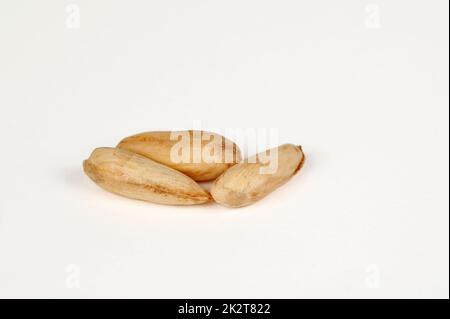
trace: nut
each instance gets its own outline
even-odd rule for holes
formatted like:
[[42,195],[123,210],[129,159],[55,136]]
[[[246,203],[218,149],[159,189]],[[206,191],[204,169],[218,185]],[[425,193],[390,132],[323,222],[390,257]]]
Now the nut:
[[[225,206],[232,207],[240,207],[252,204],[264,197],[285,183],[300,170],[304,162],[304,155],[300,146],[296,146],[291,144],[285,144],[278,147],[258,154],[241,163],[237,164],[229,169],[224,173],[214,182],[211,190],[211,194],[215,201]],[[273,156],[277,160],[276,167],[267,173],[263,171],[270,166],[265,163],[268,155]]]
[[219,176],[227,169],[241,160],[240,151],[236,144],[222,136],[211,132],[190,130],[191,131],[159,131],[142,133],[125,138],[117,145],[118,148],[125,149],[139,154],[175,169],[187,175],[197,181],[208,181],[213,180]]
[[173,169],[140,155],[126,150],[114,148],[102,147],[94,150],[88,159],[83,162],[83,167],[85,172],[93,181],[106,190],[127,197],[151,202],[160,204],[181,205],[189,205],[206,203],[212,200],[210,194],[202,188],[193,180],[189,177]]

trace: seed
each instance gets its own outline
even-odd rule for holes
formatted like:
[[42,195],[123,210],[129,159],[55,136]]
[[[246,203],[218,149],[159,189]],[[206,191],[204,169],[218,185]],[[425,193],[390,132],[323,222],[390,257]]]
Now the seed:
[[285,183],[300,170],[304,162],[304,155],[300,146],[296,146],[291,144],[285,144],[278,147],[258,154],[241,163],[237,164],[229,169],[224,173],[214,182],[211,190],[211,194],[215,201],[225,206],[232,207],[240,207],[252,204],[264,197]]
[[196,181],[209,181],[215,179],[231,166],[235,164],[241,160],[240,150],[235,143],[218,134],[204,131],[194,131],[159,131],[142,133],[124,138],[116,147],[129,150],[144,156],[175,169],[189,176]]
[[126,150],[114,148],[102,147],[94,150],[88,159],[83,162],[83,167],[86,174],[96,183],[103,188],[111,192],[127,197],[161,204],[184,205],[202,204],[211,201],[211,196],[193,180],[189,177],[173,169],[140,155]]

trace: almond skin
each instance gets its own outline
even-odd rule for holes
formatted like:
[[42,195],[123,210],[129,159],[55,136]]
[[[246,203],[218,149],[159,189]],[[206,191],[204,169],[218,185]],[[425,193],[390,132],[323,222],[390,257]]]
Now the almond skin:
[[88,159],[83,162],[83,167],[85,172],[93,181],[106,190],[130,198],[147,201],[160,204],[177,205],[186,205],[203,204],[212,200],[210,194],[202,188],[193,180],[189,177],[173,169],[140,155],[126,150],[114,148],[102,147],[94,150]]
[[[229,207],[241,207],[249,205],[261,199],[285,183],[300,170],[304,162],[304,155],[301,147],[291,144],[284,144],[277,148],[260,153],[241,163],[235,165],[222,174],[213,184],[211,194],[215,201],[220,204]],[[268,164],[261,160],[266,153],[273,151],[278,152],[278,165],[272,173],[265,174],[261,174],[261,168],[267,167]]]
[[[194,131],[161,131],[147,132],[138,134],[124,138],[117,146],[118,148],[125,149],[144,156],[177,170],[197,181],[209,181],[213,180],[219,176],[226,170],[241,160],[241,154],[239,149],[235,143],[218,134],[202,131]],[[183,134],[188,137],[189,141],[187,148],[189,155],[187,161],[182,162],[176,161],[171,156],[171,152],[180,140],[175,138],[171,140],[171,136],[179,136],[179,134]],[[194,154],[199,154],[213,147],[217,148],[220,152],[213,152],[212,161],[208,162],[205,158],[201,156],[195,160]],[[225,153],[232,156],[226,157]]]

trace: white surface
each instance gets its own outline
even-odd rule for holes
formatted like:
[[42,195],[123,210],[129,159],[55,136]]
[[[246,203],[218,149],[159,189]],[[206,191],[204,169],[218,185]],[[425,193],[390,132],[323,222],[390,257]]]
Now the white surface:
[[[0,118],[2,178],[0,204],[0,297],[210,297],[284,297],[288,298],[337,297],[449,297],[448,132],[448,1],[265,1],[257,0],[197,1],[12,1],[0,2]],[[234,211],[214,205],[199,207],[166,207],[122,198],[101,190],[82,173],[81,163],[95,146],[113,146],[120,138],[140,131],[192,127],[194,120],[200,120],[204,127],[231,128],[278,128],[281,142],[301,143],[308,157],[305,167],[296,178],[260,203]],[[67,17],[74,12],[69,3],[75,3],[81,11],[79,28]]]

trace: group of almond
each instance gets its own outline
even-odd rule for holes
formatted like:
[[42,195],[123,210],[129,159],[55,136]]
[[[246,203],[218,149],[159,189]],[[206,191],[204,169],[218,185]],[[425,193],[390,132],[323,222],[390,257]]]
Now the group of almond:
[[[161,131],[142,133],[125,138],[114,148],[106,147],[96,148],[83,163],[84,172],[97,184],[108,191],[127,197],[160,204],[177,205],[191,205],[207,203],[213,201],[228,207],[240,207],[249,205],[261,199],[286,182],[299,171],[304,162],[304,155],[300,146],[285,144],[253,156],[244,160],[241,159],[241,152],[235,143],[215,133],[200,131],[184,131],[178,132]],[[189,138],[187,146],[190,156],[188,161],[181,161],[174,158],[174,147],[179,146],[179,141],[173,139],[173,136],[184,134]],[[270,173],[262,170],[269,164],[262,160],[268,153],[276,153],[276,166]],[[196,161],[192,161],[192,154],[208,154],[212,156],[207,160],[201,157]],[[196,182],[206,182],[213,181],[210,193]],[[212,150],[221,150],[215,154],[210,154]],[[204,139],[206,133],[210,138]]]

